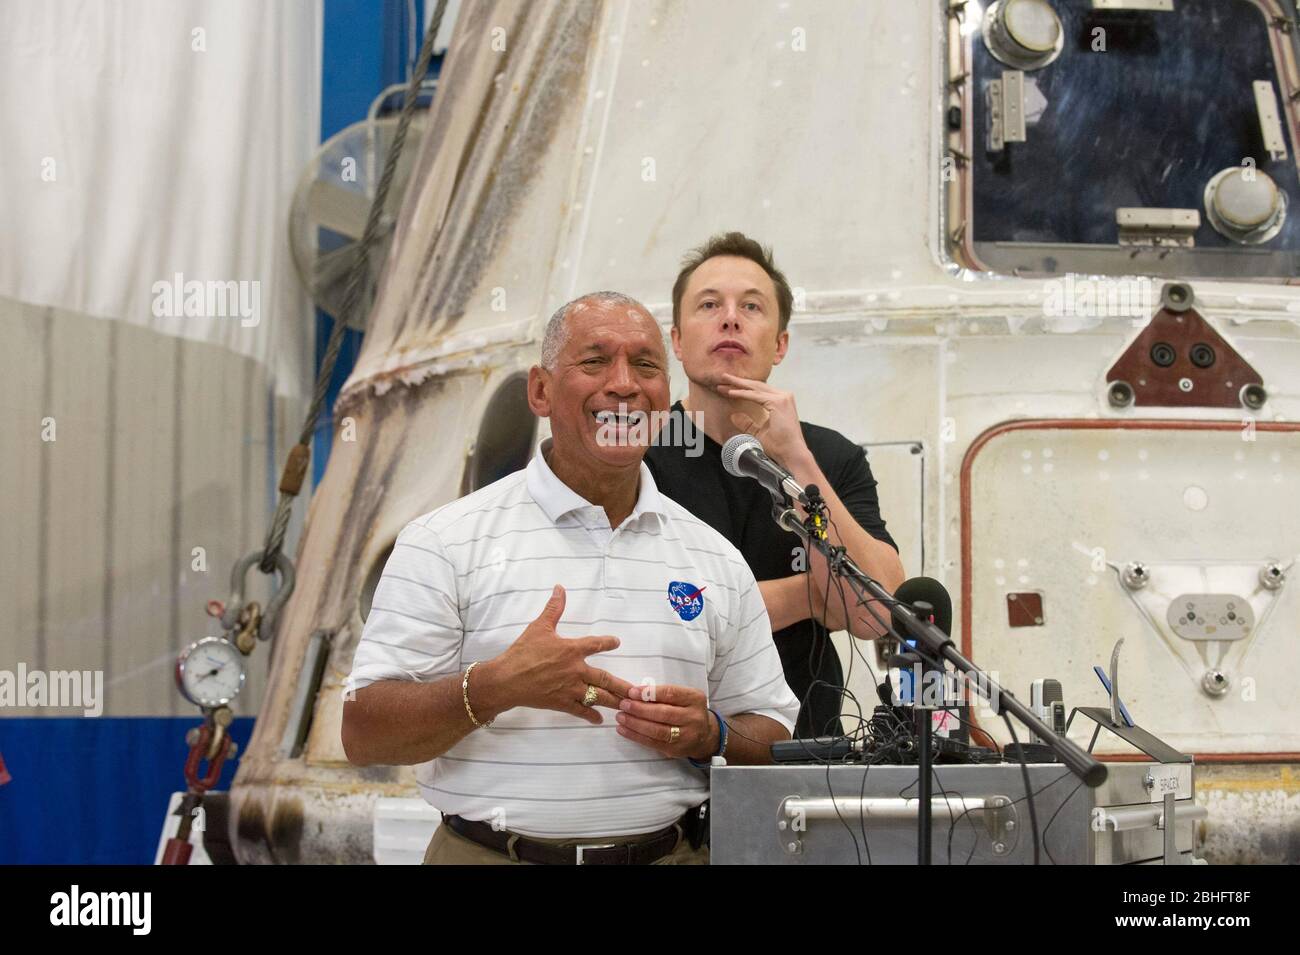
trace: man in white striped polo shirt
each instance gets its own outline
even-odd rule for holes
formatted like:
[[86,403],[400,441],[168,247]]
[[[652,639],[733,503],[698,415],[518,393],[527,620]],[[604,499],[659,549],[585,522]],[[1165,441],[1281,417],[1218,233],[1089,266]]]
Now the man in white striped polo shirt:
[[744,559],[724,537],[658,492],[642,458],[652,436],[643,416],[659,421],[668,408],[668,365],[660,329],[642,305],[615,293],[594,293],[563,306],[547,324],[540,365],[530,369],[528,395],[533,413],[550,419],[552,434],[527,468],[411,522],[401,532],[380,581],[354,660],[342,729],[344,749],[352,763],[414,765],[421,793],[445,815],[424,859],[430,863],[686,863],[707,861],[700,807],[709,798],[708,760],[721,753],[731,763],[768,763],[770,742],[789,737],[799,706],[784,677],[761,595]]

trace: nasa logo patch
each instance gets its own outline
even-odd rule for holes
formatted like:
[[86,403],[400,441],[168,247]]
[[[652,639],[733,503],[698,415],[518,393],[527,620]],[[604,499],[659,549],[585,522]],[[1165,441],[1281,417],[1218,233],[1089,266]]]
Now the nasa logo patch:
[[673,609],[681,619],[687,621],[695,619],[702,612],[704,604],[702,594],[705,587],[698,587],[689,583],[677,581],[671,581],[668,586],[668,600]]

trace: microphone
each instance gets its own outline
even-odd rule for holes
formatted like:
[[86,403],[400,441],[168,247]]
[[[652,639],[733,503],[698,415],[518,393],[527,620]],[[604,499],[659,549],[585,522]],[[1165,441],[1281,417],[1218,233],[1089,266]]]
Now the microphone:
[[751,435],[742,433],[731,437],[722,447],[721,458],[724,469],[733,476],[750,478],[761,484],[778,500],[782,500],[787,496],[807,505],[808,501],[804,489],[786,469],[766,455],[759,440]]
[[[905,580],[895,591],[893,595],[896,601],[907,605],[924,604],[918,615],[932,620],[936,627],[946,635],[951,635],[952,604],[950,595],[940,581],[929,577],[916,577]],[[900,667],[898,693],[899,699],[907,704],[914,703],[917,691],[913,672],[908,666]],[[915,647],[915,642],[906,638],[906,631],[901,621],[898,608],[891,608],[891,622],[895,631],[903,636],[904,645],[898,649],[904,655],[909,647]]]
[[[935,625],[946,635],[951,635],[952,606],[951,596],[942,583],[933,578],[921,576],[905,580],[894,592],[893,597],[899,602],[910,605],[919,602],[927,603]],[[894,622],[896,629],[901,631],[901,627],[896,616]]]

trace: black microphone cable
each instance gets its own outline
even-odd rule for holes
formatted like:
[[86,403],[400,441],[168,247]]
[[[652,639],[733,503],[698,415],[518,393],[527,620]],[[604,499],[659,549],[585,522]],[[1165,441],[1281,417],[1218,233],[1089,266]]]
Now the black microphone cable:
[[1034,856],[1034,865],[1040,865],[1040,836],[1034,800],[1024,752],[1020,745],[1013,724],[1004,710],[1000,715],[1002,716],[1017,750],[1021,770],[1027,796],[1033,840]]
[[[809,650],[808,667],[814,678],[806,695],[810,697],[817,686],[831,686],[828,682],[815,677],[821,672],[827,645],[832,645],[830,629],[822,624],[828,612],[831,593],[832,570],[828,560],[826,585],[824,590],[821,618],[817,616],[813,592],[813,547],[810,542],[804,542],[807,548],[805,579],[813,637]],[[862,739],[864,751],[864,769],[860,787],[858,821],[868,865],[873,865],[866,828],[864,800],[866,780],[871,764],[866,742],[869,737],[869,721],[864,717],[861,704],[848,686],[852,671],[852,655],[850,665],[842,686],[837,687],[841,701],[846,696],[852,699],[858,711],[858,728],[852,736],[841,732],[833,735],[838,738]],[[862,856],[854,830],[839,809],[833,789],[830,760],[826,763],[826,786],[838,819],[853,840],[857,864],[862,865]],[[823,733],[835,723],[842,721],[842,701],[840,711],[827,718]],[[835,577],[843,604],[844,599],[841,581]],[[847,604],[844,614],[847,620]],[[856,642],[851,634],[850,641]]]
[[[1058,865],[1051,852],[1048,843],[1048,835],[1053,824],[1060,812],[1084,784],[1081,779],[1071,792],[1061,803],[1053,813],[1043,831],[1042,836],[1043,849],[1052,865]],[[1072,774],[1066,773],[1059,779]]]
[[[1073,775],[1071,771],[1065,770],[1061,775],[1048,782],[1034,792],[1034,795],[1038,795],[1065,779]],[[954,830],[950,829],[948,840],[948,861],[951,865],[952,849],[952,841]],[[973,844],[970,852],[964,864],[969,864],[973,857],[978,844]],[[973,809],[965,809],[957,818],[958,822],[976,810]],[[1068,802],[1083,784],[1081,781],[1064,801]],[[1026,796],[1022,796],[1017,799],[1011,801],[1010,805],[1014,806],[1019,803],[1026,801]],[[1048,827],[1052,824],[1049,822]],[[1058,807],[1058,812],[1061,807]]]

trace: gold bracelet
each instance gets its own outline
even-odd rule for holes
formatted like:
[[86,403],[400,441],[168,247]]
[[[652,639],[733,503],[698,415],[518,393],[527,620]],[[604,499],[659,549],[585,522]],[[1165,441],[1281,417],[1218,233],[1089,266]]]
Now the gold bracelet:
[[465,671],[462,682],[462,694],[465,709],[471,721],[475,727],[491,727],[494,721],[489,721],[486,723],[481,723],[477,719],[470,705],[468,695],[468,683],[470,673],[479,661],[476,661],[468,666]]

